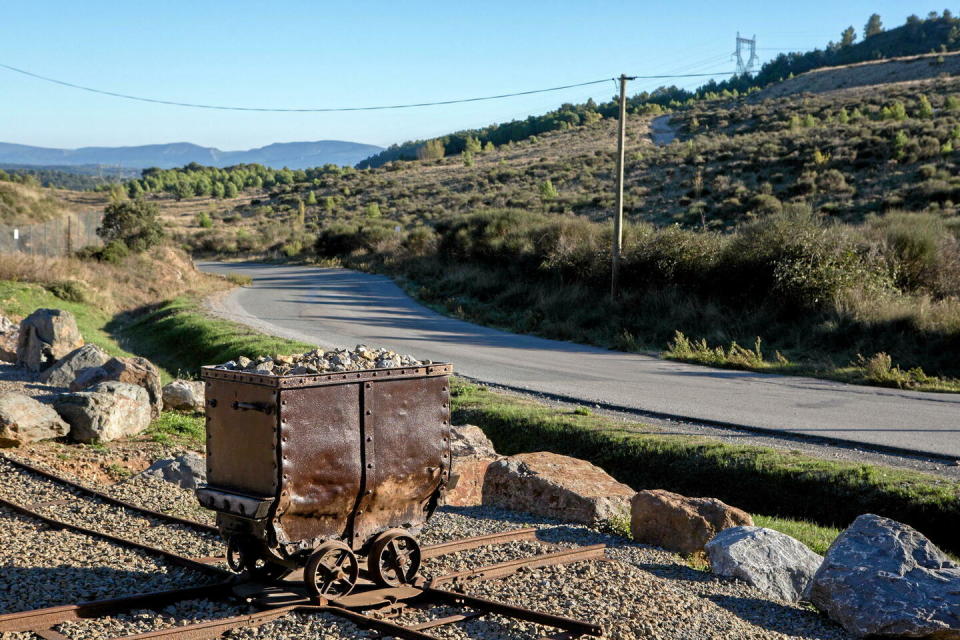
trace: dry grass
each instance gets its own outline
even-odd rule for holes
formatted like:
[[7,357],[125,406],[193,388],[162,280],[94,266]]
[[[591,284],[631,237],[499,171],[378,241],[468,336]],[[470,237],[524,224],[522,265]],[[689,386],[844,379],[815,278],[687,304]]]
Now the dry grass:
[[158,247],[148,252],[128,257],[119,264],[103,263],[66,257],[48,257],[17,254],[0,255],[0,281],[38,283],[56,292],[60,296],[73,301],[89,303],[108,313],[116,313],[137,308],[189,293],[204,294],[226,286],[224,279],[200,273],[183,251],[170,247]]
[[812,93],[827,92],[846,88],[914,81],[929,78],[936,78],[942,74],[954,75],[960,72],[960,52],[948,52],[896,58],[826,68],[816,69],[770,86],[757,93],[754,99],[778,98],[807,92]]
[[51,190],[10,182],[0,181],[0,224],[22,224],[42,222],[59,217],[63,214],[65,209],[62,203]]

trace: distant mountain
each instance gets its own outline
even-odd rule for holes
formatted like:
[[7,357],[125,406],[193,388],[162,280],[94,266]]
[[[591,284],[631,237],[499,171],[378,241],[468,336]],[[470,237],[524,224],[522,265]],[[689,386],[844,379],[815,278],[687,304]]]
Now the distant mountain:
[[84,165],[98,165],[137,169],[152,167],[169,169],[195,162],[202,165],[222,167],[246,163],[257,163],[273,168],[301,169],[329,164],[352,166],[364,159],[383,150],[380,146],[335,140],[310,142],[275,143],[259,148],[241,151],[227,151],[186,143],[177,143],[124,147],[86,147],[75,149],[55,149],[0,142],[0,164],[70,167]]

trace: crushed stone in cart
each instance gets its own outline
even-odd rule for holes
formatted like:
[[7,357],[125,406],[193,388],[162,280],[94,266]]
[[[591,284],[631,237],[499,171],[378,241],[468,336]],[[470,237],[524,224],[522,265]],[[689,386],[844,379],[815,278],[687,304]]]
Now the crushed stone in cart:
[[243,357],[216,366],[217,369],[240,371],[275,376],[316,374],[321,373],[418,366],[433,364],[428,360],[418,360],[412,356],[398,353],[384,348],[370,348],[365,345],[357,345],[353,350],[341,349],[326,351],[318,349],[306,353],[289,355],[264,356],[254,359]]

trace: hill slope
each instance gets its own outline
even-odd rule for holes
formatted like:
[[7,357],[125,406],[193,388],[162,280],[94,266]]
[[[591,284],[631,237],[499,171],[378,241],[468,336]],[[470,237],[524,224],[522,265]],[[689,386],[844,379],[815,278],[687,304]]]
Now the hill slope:
[[196,163],[208,166],[224,167],[243,163],[257,163],[276,168],[287,167],[297,169],[331,164],[350,166],[383,149],[379,146],[335,140],[309,142],[278,143],[259,148],[239,151],[227,151],[186,143],[177,143],[122,147],[85,147],[77,149],[55,149],[0,142],[0,164],[59,166],[100,165],[140,169],[152,167],[171,168]]
[[805,92],[818,93],[856,87],[907,82],[960,74],[960,52],[885,59],[836,67],[819,68],[771,85],[752,96],[753,101],[794,95]]

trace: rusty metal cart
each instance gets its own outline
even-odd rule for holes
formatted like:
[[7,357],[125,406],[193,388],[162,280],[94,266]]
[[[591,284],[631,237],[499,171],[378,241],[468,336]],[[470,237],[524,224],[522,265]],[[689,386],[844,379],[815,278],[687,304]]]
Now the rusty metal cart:
[[334,597],[349,594],[363,573],[369,579],[385,587],[413,583],[420,568],[421,551],[416,536],[435,509],[450,472],[449,363],[409,367],[311,375],[274,376],[204,367],[202,371],[206,394],[207,484],[196,490],[200,504],[217,512],[217,525],[228,546],[228,560],[233,571],[245,570],[260,580],[277,580],[302,566],[306,586],[317,596]]

